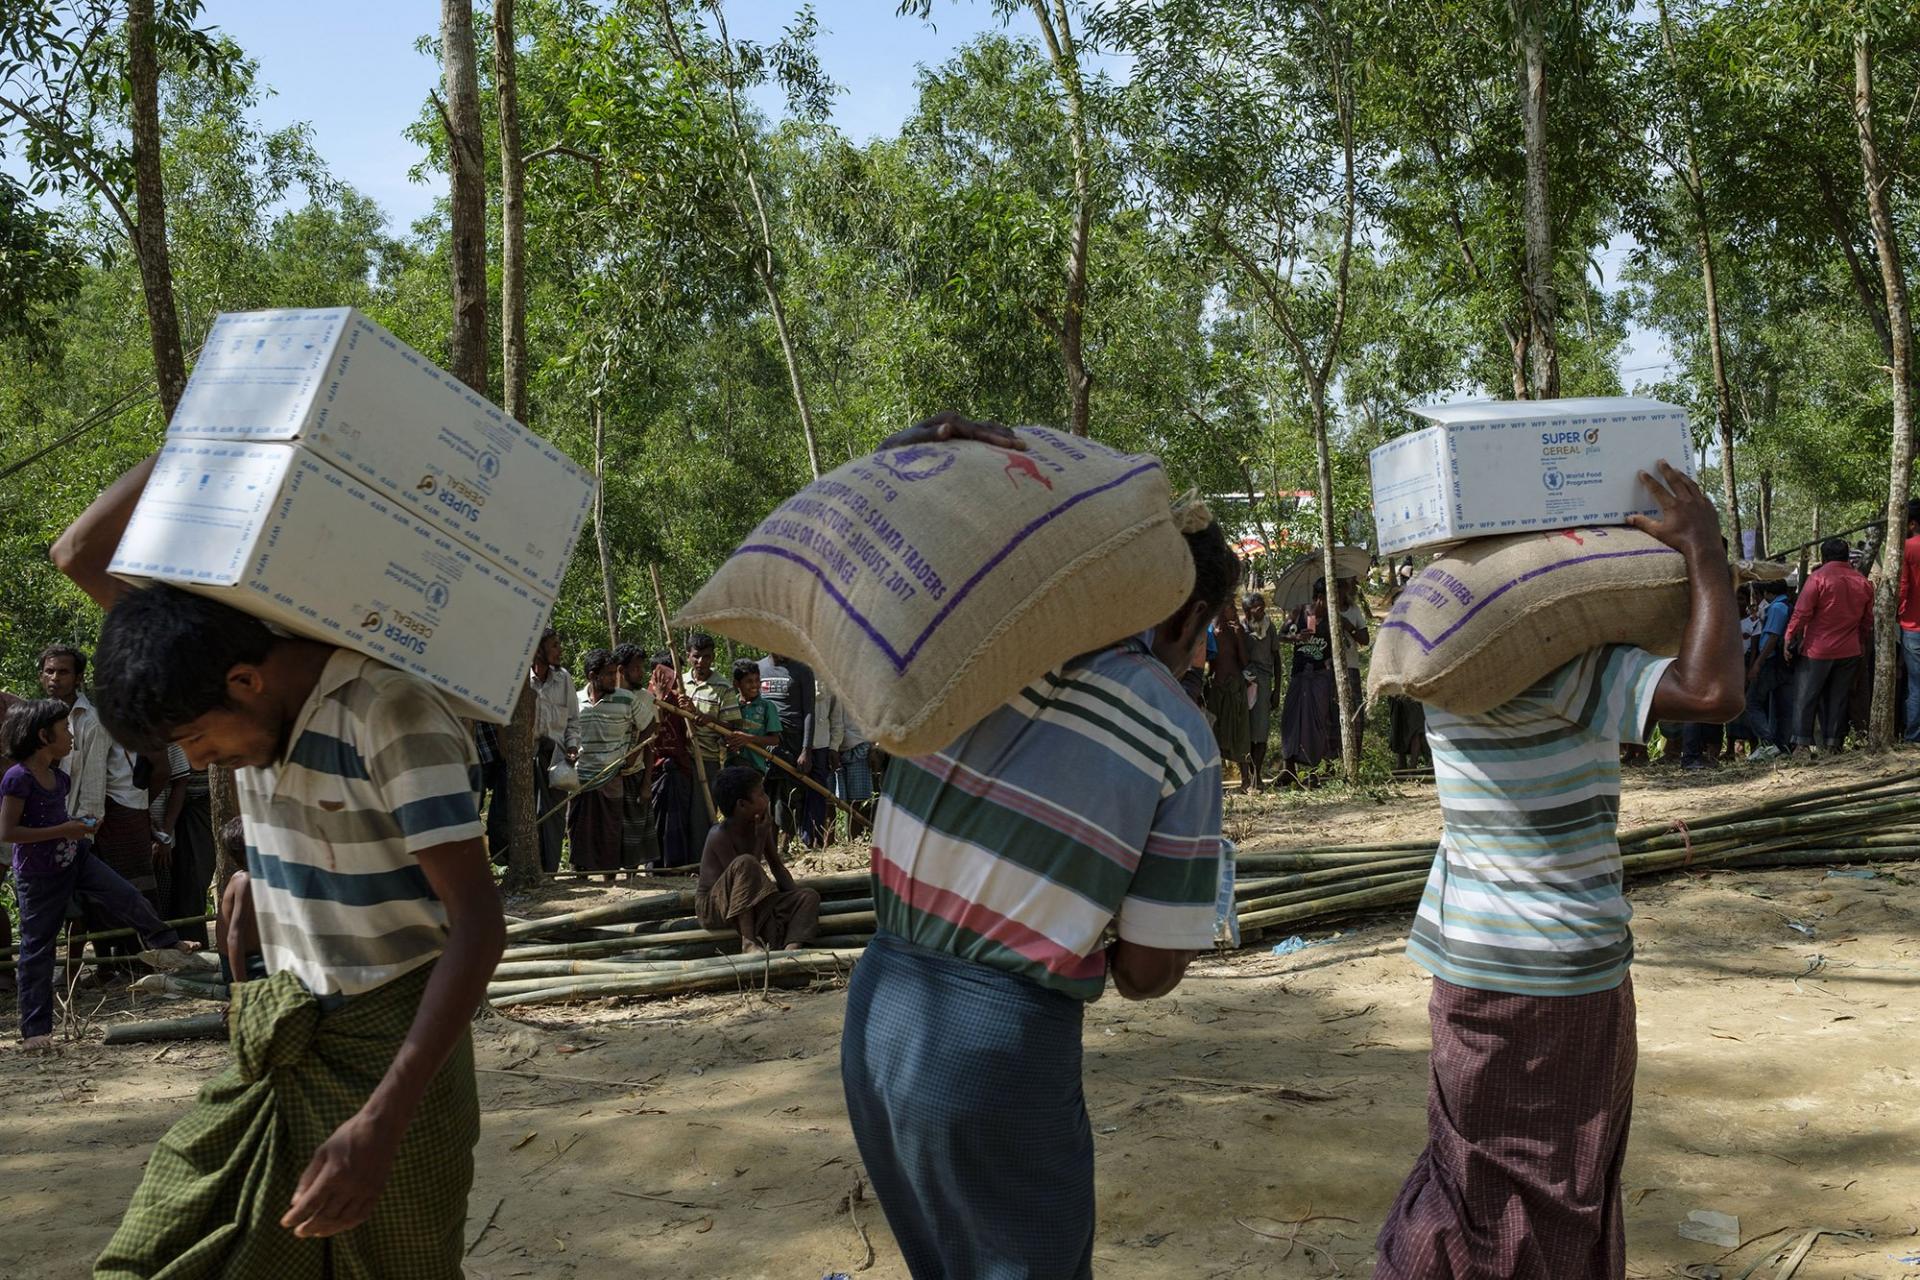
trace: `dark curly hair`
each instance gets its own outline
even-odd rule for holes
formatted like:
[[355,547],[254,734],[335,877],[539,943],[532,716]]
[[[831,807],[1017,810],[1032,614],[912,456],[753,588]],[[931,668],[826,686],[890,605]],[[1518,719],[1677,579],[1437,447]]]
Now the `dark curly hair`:
[[749,799],[755,791],[764,786],[764,779],[757,769],[747,766],[732,766],[721,770],[714,784],[716,806],[722,818],[731,818],[739,805]]
[[121,745],[150,754],[161,753],[179,727],[212,710],[228,705],[227,676],[234,665],[262,663],[277,641],[264,623],[228,605],[164,584],[127,593],[107,612],[95,658],[94,702],[102,725]]

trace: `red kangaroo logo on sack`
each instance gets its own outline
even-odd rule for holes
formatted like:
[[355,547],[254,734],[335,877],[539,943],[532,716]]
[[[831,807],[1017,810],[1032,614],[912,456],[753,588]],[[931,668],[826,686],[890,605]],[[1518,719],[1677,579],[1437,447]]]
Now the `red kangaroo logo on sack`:
[[1013,487],[1018,489],[1019,474],[1024,474],[1040,483],[1050,491],[1054,488],[1051,480],[1041,472],[1037,464],[1028,454],[1005,450],[1001,450],[1008,458],[1005,470]]

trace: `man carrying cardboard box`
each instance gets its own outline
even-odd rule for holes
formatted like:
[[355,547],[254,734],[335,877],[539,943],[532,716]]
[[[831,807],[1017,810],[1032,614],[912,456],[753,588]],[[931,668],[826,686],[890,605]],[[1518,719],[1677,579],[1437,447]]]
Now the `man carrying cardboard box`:
[[1510,1280],[1621,1280],[1625,1266],[1621,1173],[1630,1121],[1637,1048],[1630,964],[1634,953],[1617,831],[1621,744],[1642,742],[1653,719],[1725,723],[1746,703],[1737,610],[1714,507],[1694,481],[1662,462],[1662,486],[1642,476],[1660,506],[1660,517],[1630,516],[1630,523],[1685,556],[1692,607],[1677,659],[1665,659],[1625,644],[1592,648],[1504,704],[1474,716],[1428,707],[1427,731],[1444,822],[1443,842],[1409,939],[1409,956],[1434,975],[1428,1141],[1379,1235],[1375,1280],[1494,1277]]
[[395,1275],[458,1278],[479,1114],[468,1025],[503,948],[505,929],[476,810],[473,738],[426,682],[349,651],[276,634],[250,615],[166,585],[134,591],[106,571],[152,466],[151,459],[113,485],[62,537],[53,551],[60,568],[108,611],[96,659],[99,715],[109,731],[148,749],[176,742],[196,767],[217,763],[235,770],[251,880],[231,909],[230,947],[257,937],[269,977],[234,985],[229,1023],[235,1061],[158,1144],[125,1218],[96,1265],[96,1277],[149,1277],[192,1256],[207,1260],[195,1273],[241,1276]]

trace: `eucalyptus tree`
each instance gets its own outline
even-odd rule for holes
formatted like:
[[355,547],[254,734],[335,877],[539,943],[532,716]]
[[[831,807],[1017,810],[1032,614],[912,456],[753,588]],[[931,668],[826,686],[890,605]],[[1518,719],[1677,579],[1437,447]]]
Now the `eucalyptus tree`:
[[[1067,425],[1074,434],[1089,435],[1094,377],[1087,364],[1085,340],[1090,293],[1090,256],[1101,186],[1097,173],[1096,86],[1091,86],[1083,64],[1084,53],[1073,23],[1080,6],[1073,0],[992,0],[994,12],[1006,24],[1023,11],[1032,13],[1061,93],[1061,107],[1071,159],[1069,211],[1053,225],[1066,233],[1060,257],[1065,269],[1057,278],[1050,273],[1040,279],[1059,279],[1058,287],[1046,291],[1049,297],[1029,303],[1036,319],[1045,327],[1057,346],[1065,380],[1068,405]],[[935,0],[901,0],[898,12],[929,18]]]
[[1882,559],[1876,576],[1874,693],[1868,740],[1878,749],[1892,745],[1898,725],[1894,699],[1900,636],[1897,618],[1907,504],[1914,456],[1914,351],[1902,228],[1909,215],[1899,202],[1914,177],[1913,102],[1920,102],[1920,13],[1896,0],[1860,0],[1838,4],[1809,0],[1767,4],[1743,0],[1727,7],[1727,29],[1744,36],[1754,55],[1742,65],[1745,82],[1775,111],[1798,109],[1830,124],[1844,119],[1858,161],[1856,189],[1863,196],[1878,279],[1878,298],[1852,255],[1848,259],[1862,300],[1882,337],[1891,389],[1891,421]]
[[[1370,5],[1333,0],[1241,1],[1175,0],[1157,5],[1117,3],[1096,15],[1095,31],[1136,59],[1133,84],[1142,130],[1131,140],[1168,217],[1222,264],[1234,283],[1276,329],[1291,360],[1295,394],[1304,402],[1316,450],[1321,546],[1328,585],[1337,581],[1333,467],[1329,441],[1330,396],[1345,359],[1356,242],[1373,222],[1365,176],[1382,161],[1379,139],[1361,131],[1359,79],[1367,62],[1366,46],[1380,17]],[[1356,781],[1360,762],[1354,715],[1359,701],[1345,661],[1346,637],[1337,625],[1330,630],[1345,770]]]
[[155,382],[164,415],[169,418],[186,385],[185,357],[173,292],[161,164],[159,85],[164,65],[211,78],[228,75],[238,55],[234,47],[193,26],[201,0],[50,0],[46,3],[8,5],[0,36],[0,148],[16,142],[31,174],[28,189],[35,195],[76,195],[106,207],[135,253],[144,292]]

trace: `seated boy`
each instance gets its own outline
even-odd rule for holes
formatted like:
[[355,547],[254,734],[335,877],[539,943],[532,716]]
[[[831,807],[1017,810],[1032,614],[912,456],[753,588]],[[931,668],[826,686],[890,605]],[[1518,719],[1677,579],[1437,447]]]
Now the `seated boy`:
[[737,929],[745,952],[800,948],[817,934],[820,896],[814,889],[797,888],[775,847],[769,800],[761,773],[749,767],[736,766],[723,769],[715,785],[720,822],[709,832],[701,864],[696,895],[696,913],[702,924],[712,930]]

